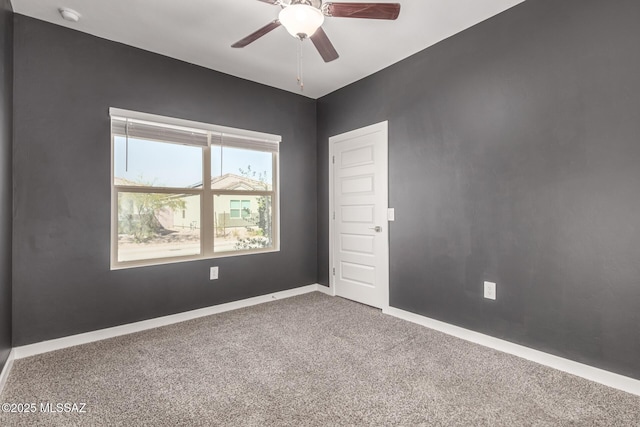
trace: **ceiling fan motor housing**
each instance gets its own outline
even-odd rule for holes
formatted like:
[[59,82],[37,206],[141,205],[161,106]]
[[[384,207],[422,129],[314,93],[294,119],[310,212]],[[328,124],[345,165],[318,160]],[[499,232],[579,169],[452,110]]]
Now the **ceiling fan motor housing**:
[[291,5],[296,4],[303,4],[311,6],[315,8],[320,9],[322,5],[322,0],[290,0],[289,4]]

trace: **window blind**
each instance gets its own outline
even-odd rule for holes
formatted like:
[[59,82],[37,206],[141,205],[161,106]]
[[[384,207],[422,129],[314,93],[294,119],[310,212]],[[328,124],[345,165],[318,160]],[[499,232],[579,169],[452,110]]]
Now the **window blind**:
[[216,145],[224,147],[230,147],[257,151],[278,153],[279,148],[279,142],[271,140],[253,138],[245,136],[237,135],[226,133],[212,133],[211,138],[211,145]]
[[191,145],[206,146],[208,143],[208,132],[200,130],[181,127],[132,119],[117,117],[112,117],[112,134],[135,139],[141,139],[174,143]]
[[199,146],[207,146],[210,134],[212,145],[275,153],[279,152],[279,141],[225,132],[209,131],[141,120],[122,117],[111,116],[111,130],[113,135],[131,138]]

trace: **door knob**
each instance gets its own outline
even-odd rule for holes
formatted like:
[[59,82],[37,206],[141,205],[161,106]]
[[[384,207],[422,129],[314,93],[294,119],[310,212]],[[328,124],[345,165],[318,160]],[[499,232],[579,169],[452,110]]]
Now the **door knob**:
[[373,230],[378,233],[382,231],[382,227],[380,226],[376,226],[374,227],[368,228],[372,230]]

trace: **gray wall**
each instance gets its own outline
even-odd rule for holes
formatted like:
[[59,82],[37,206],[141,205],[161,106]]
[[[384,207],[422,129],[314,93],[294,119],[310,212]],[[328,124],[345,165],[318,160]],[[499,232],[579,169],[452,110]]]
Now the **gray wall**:
[[13,27],[12,8],[9,0],[2,0],[0,7],[0,103],[0,372],[4,366],[11,348],[11,265],[12,255],[11,251],[12,229],[12,76],[13,57],[12,52]]
[[[236,300],[317,282],[316,203],[316,112],[314,100],[250,82],[16,14],[15,20],[14,119],[14,173],[15,199],[13,280],[14,318],[13,331],[14,345],[21,345]],[[281,154],[281,252],[113,271],[109,270],[110,222],[110,129],[108,110],[110,106],[282,135]],[[208,268],[213,265],[220,265],[220,280],[209,281]]]
[[[328,244],[327,137],[389,119],[389,203],[396,208],[396,222],[390,224],[390,304],[396,307],[640,379],[640,77],[640,3],[636,0],[605,1],[601,0],[530,0],[376,74],[318,100],[319,276],[321,283],[328,283]],[[482,299],[482,280],[497,281],[497,302]]]

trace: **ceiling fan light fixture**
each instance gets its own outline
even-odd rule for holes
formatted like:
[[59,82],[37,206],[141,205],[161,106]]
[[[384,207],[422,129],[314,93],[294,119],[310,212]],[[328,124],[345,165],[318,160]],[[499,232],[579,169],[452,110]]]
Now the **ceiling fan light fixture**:
[[298,38],[312,36],[324,21],[324,15],[320,10],[312,6],[304,4],[293,4],[282,9],[279,14],[279,20],[281,23],[292,36]]

